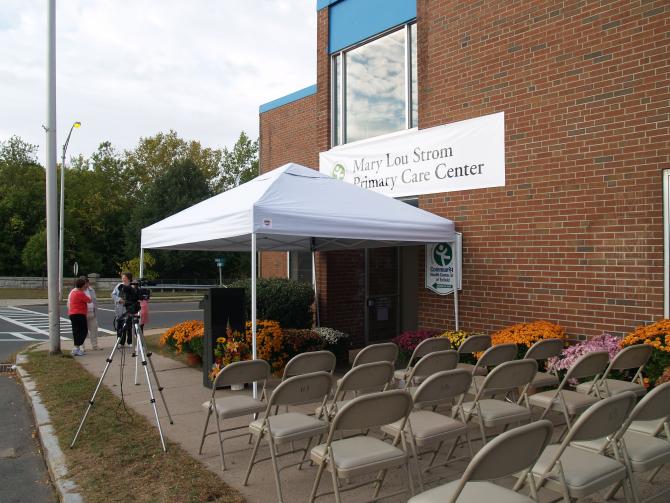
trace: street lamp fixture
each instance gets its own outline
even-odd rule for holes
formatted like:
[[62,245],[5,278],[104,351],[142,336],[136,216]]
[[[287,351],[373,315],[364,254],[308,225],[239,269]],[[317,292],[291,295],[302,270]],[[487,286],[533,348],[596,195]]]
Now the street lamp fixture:
[[81,122],[77,121],[72,124],[72,125],[62,149],[62,158],[60,178],[60,203],[59,226],[59,282],[59,299],[63,300],[63,274],[64,252],[64,177],[66,153],[67,149],[73,129],[81,127]]

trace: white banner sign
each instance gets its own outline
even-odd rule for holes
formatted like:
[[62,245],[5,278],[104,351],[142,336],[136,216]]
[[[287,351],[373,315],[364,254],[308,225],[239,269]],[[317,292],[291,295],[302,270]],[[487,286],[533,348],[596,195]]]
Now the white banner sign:
[[403,131],[339,146],[320,154],[320,171],[344,181],[394,197],[398,197],[501,186],[505,186],[504,112],[427,129]]
[[[430,290],[441,295],[445,295],[453,293],[455,272],[454,267],[454,256],[453,249],[454,243],[445,243],[438,243],[426,244],[425,248],[426,252],[425,265],[425,287]],[[456,241],[458,264],[458,285],[459,291],[462,287],[462,235],[457,232],[457,243]]]

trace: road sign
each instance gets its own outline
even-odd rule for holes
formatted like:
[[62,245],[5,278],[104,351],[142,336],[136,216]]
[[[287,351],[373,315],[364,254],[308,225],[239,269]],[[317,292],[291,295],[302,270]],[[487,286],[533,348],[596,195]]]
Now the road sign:
[[223,267],[223,266],[225,263],[225,257],[218,257],[214,259],[218,267]]
[[425,287],[430,290],[441,295],[445,295],[453,293],[454,285],[454,253],[453,246],[456,244],[458,253],[458,288],[461,289],[462,269],[462,236],[458,232],[456,243],[449,243],[448,242],[427,244],[425,245],[426,253]]

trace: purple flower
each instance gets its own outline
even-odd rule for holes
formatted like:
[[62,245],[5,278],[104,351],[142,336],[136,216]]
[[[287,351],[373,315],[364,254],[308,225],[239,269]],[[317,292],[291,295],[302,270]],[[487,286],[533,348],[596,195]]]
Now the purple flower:
[[552,357],[547,360],[547,369],[551,371],[564,370],[568,369],[582,356],[589,353],[601,351],[608,351],[610,360],[621,350],[619,344],[622,339],[607,333],[603,333],[602,335],[583,341],[577,344],[564,349],[559,357]]

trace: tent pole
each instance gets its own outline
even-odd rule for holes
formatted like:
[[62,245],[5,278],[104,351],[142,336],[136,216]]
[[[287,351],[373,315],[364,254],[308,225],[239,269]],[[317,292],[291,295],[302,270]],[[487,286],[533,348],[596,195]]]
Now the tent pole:
[[[257,360],[257,342],[256,338],[257,334],[257,302],[256,298],[257,286],[257,249],[256,234],[252,232],[251,253],[251,307],[252,329],[252,358]],[[257,398],[257,383],[253,382],[253,397]]]
[[144,277],[144,249],[142,248],[140,249],[140,253],[139,262],[140,260],[139,269],[139,276],[138,280]]
[[316,323],[317,327],[320,327],[320,322],[319,299],[317,286],[316,267],[315,257],[314,242],[314,238],[312,238],[311,243],[312,266],[313,286],[315,298],[316,318]]
[[458,234],[456,237],[454,244],[453,258],[454,262],[454,306],[455,328],[456,331],[459,331],[459,320],[458,297],[458,280],[459,276],[458,261],[459,258],[458,253]]

